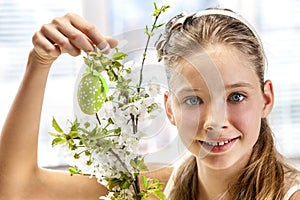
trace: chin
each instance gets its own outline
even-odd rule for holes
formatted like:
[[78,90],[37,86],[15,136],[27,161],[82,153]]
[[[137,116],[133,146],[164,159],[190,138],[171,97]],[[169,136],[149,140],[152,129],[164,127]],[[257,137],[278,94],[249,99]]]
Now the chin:
[[217,170],[221,170],[232,169],[232,167],[236,165],[237,161],[236,163],[234,160],[229,159],[224,156],[209,156],[209,155],[204,158],[200,158],[200,162],[204,165],[210,168],[210,169]]
[[206,167],[212,170],[217,170],[225,171],[227,170],[232,171],[232,170],[237,172],[238,171],[243,169],[247,164],[250,156],[247,156],[247,154],[243,156],[241,155],[239,156],[235,154],[235,155],[226,154],[218,155],[207,154],[206,156],[197,158],[197,162],[201,165]]

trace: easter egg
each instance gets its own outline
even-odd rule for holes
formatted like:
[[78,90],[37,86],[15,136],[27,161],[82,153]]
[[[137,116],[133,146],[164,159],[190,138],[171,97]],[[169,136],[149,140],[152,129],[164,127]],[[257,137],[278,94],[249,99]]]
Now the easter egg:
[[92,115],[98,112],[102,106],[106,99],[106,94],[108,89],[107,84],[105,80],[102,76],[98,75],[95,75],[90,72],[84,75],[83,76],[79,84],[77,94],[78,103],[80,108],[83,113],[90,115]]

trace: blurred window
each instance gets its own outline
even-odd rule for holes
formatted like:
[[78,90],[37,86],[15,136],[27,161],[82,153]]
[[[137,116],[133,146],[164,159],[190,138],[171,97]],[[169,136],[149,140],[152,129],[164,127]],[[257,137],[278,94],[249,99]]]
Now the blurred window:
[[273,112],[271,113],[270,120],[274,133],[276,137],[276,141],[281,152],[289,157],[300,157],[300,77],[299,79],[300,71],[300,1],[296,0],[283,1],[275,0],[263,0],[258,2],[259,13],[258,24],[264,44],[266,53],[268,58],[268,67],[267,71],[268,77],[274,82],[275,98],[275,106]]
[[[0,66],[0,126],[1,128],[10,106],[17,91],[23,74],[26,67],[27,58],[32,46],[32,35],[39,29],[42,24],[50,22],[55,17],[64,15],[67,12],[74,12],[81,13],[81,0],[38,0],[40,1],[30,0],[23,1],[17,0],[0,0],[0,53],[1,57]],[[51,118],[54,116],[61,120],[66,120],[67,116],[72,116],[72,104],[73,84],[77,69],[76,59],[64,54],[55,63],[50,73],[49,81],[45,95],[45,103],[43,109],[41,125],[41,134],[39,140],[39,163],[42,165],[59,165],[62,161],[64,156],[58,156],[59,152],[57,149],[52,149],[48,132],[51,128]]]
[[[54,17],[61,16],[70,11],[80,14],[93,23],[104,33],[110,35],[116,35],[141,28],[152,23],[151,14],[153,10],[153,4],[138,0],[51,0],[42,0],[38,1],[30,0],[25,1],[13,0],[0,0],[0,52],[1,56],[0,69],[0,89],[1,93],[0,100],[0,126],[2,126],[5,117],[12,102],[25,69],[28,53],[32,47],[31,40],[32,35],[44,23],[48,23]],[[268,66],[267,77],[273,80],[275,91],[275,109],[269,118],[276,137],[276,141],[281,152],[290,157],[300,157],[300,151],[300,99],[300,70],[299,66],[300,62],[300,2],[296,0],[291,0],[283,2],[278,0],[274,1],[270,0],[255,1],[239,0],[220,0],[220,5],[234,10],[246,17],[255,26],[262,38],[268,59]],[[39,163],[43,166],[63,165],[65,162],[60,149],[52,148],[48,131],[52,130],[51,123],[52,116],[56,117],[63,124],[68,119],[72,118],[73,110],[72,106],[74,85],[75,78],[82,62],[81,58],[73,58],[68,55],[62,55],[55,63],[51,71],[45,97],[41,127],[41,132],[39,150]],[[217,0],[191,0],[187,1],[177,0],[163,1],[172,6],[160,20],[165,21],[173,16],[184,11],[191,12],[219,4]]]

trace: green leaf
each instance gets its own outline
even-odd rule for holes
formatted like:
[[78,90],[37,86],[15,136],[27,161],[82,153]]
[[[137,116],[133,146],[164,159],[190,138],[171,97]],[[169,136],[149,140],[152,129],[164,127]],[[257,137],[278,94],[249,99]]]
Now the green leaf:
[[52,126],[57,132],[62,133],[63,133],[63,131],[59,125],[58,124],[55,118],[53,116],[52,122]]
[[153,190],[155,191],[150,190],[149,192],[156,196],[157,197],[161,200],[166,200],[166,196],[164,195],[163,191],[159,190]]
[[114,60],[121,60],[126,59],[124,58],[128,55],[126,53],[120,52],[115,52],[112,57]]
[[137,164],[134,159],[132,159],[130,160],[130,164],[133,168],[137,169]]
[[147,171],[148,169],[148,168],[144,161],[144,158],[140,159],[136,158],[135,159],[131,159],[130,162],[130,164],[131,166],[139,171]]
[[154,4],[154,9],[157,10],[158,8],[156,2],[152,3]]
[[70,139],[71,138],[75,138],[79,137],[78,132],[79,131],[70,131],[69,134]]
[[112,60],[106,57],[102,57],[100,61],[101,61],[101,64],[105,67],[111,64],[112,61],[110,61]]
[[156,17],[159,16],[160,12],[159,10],[154,10],[153,15],[154,16]]
[[88,53],[89,56],[94,57],[101,57],[102,53],[100,52],[92,51]]
[[120,184],[120,180],[116,178],[106,178],[107,184],[109,189],[115,188],[114,187],[119,185]]
[[142,176],[142,186],[145,188],[147,188],[147,184],[148,180],[145,176]]
[[119,186],[121,187],[119,188],[125,189],[129,188],[131,184],[131,180],[129,176],[127,175],[129,174],[123,173],[121,171],[121,176],[119,180],[121,181]]
[[122,189],[128,189],[131,185],[131,180],[128,174],[121,172],[119,173],[121,174],[120,178],[106,178],[108,189],[111,190],[115,187],[117,187],[117,186],[121,188]]
[[144,30],[145,34],[149,36],[149,30],[148,25],[146,25]]
[[113,63],[113,67],[116,68],[120,68],[122,66],[122,62],[121,64],[120,62],[115,60]]
[[102,86],[104,90],[105,93],[107,93],[109,89],[109,87],[106,81],[103,76],[99,76],[100,80],[102,84]]
[[52,142],[52,147],[60,144],[64,144],[66,141],[66,140],[60,137],[53,139]]
[[164,5],[161,10],[163,11],[161,12],[166,12],[167,9],[170,8],[170,5]]
[[71,131],[78,131],[78,128],[80,124],[77,119],[71,124]]
[[165,25],[165,23],[160,23],[162,24],[156,25],[156,28],[159,28]]
[[81,170],[76,167],[69,167],[68,170],[71,176],[73,176],[75,174],[82,174]]
[[138,160],[137,164],[138,164],[137,168],[141,171],[147,171],[148,169],[148,168],[144,161],[144,158],[140,159],[142,160]]
[[48,132],[49,135],[56,137],[60,137],[62,135],[60,134],[55,133],[51,132]]

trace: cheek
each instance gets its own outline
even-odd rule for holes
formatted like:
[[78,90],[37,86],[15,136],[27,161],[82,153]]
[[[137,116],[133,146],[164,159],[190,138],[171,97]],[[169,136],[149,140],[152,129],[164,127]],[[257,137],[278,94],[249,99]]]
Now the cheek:
[[243,138],[249,138],[253,142],[255,143],[259,135],[261,123],[261,113],[257,110],[252,107],[250,107],[246,108],[234,109],[233,111],[229,111],[230,115],[229,116],[229,120],[232,125],[241,133]]
[[177,128],[181,138],[184,142],[185,143],[190,143],[193,139],[194,141],[195,135],[199,132],[201,125],[201,110],[199,109],[189,109],[179,108],[176,113],[175,118]]

